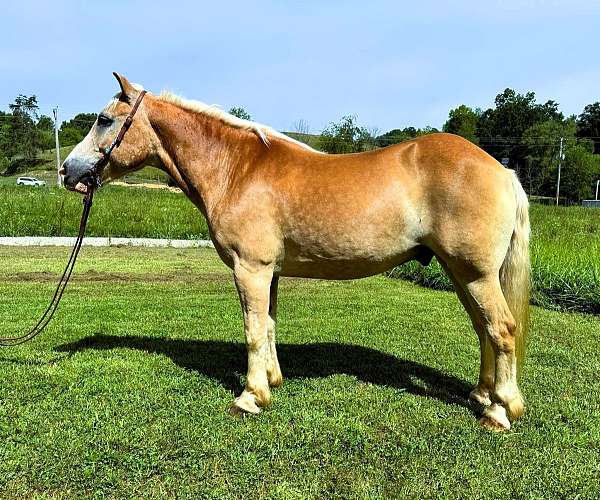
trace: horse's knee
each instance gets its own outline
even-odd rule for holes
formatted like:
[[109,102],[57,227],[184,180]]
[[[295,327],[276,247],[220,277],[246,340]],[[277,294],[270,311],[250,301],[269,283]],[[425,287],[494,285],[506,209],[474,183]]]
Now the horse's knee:
[[246,347],[249,352],[257,352],[265,348],[268,341],[268,336],[266,331],[256,331],[252,332],[247,332],[246,337]]
[[500,334],[504,339],[509,339],[513,342],[517,331],[517,325],[515,321],[511,316],[503,319],[500,324]]

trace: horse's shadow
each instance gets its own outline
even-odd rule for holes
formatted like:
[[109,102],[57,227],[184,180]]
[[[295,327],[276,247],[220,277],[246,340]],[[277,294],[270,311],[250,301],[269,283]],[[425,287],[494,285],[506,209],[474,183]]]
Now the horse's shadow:
[[[415,395],[436,399],[448,404],[455,404],[470,408],[468,394],[471,387],[463,380],[417,362],[398,358],[392,355],[373,349],[357,345],[334,343],[293,344],[279,343],[277,347],[278,355],[284,379],[309,378],[319,378],[337,374],[351,375],[364,382],[399,389]],[[223,386],[235,392],[240,390],[239,373],[246,368],[246,348],[242,343],[207,340],[179,340],[134,336],[112,336],[100,334],[55,347],[58,351],[72,353],[89,349],[102,350],[126,348],[167,355],[179,366],[202,374],[220,381]]]

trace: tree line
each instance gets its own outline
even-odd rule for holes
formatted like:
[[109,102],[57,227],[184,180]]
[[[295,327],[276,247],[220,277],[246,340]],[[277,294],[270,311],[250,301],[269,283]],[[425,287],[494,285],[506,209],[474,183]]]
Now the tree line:
[[[494,98],[494,107],[484,110],[461,105],[450,111],[441,131],[457,134],[480,146],[491,155],[516,170],[528,194],[549,197],[554,195],[559,161],[562,169],[561,193],[568,201],[578,201],[592,196],[594,183],[600,176],[600,101],[587,105],[579,115],[565,117],[554,100],[538,103],[533,92],[522,94],[508,88]],[[54,122],[50,117],[40,114],[36,96],[18,95],[7,112],[0,111],[0,171],[7,175],[31,168],[41,161],[40,152],[54,148]],[[410,127],[393,129],[383,134],[358,124],[356,115],[349,115],[326,127],[319,135],[313,146],[333,154],[365,151],[413,139],[421,135],[439,132],[435,127],[416,128]],[[85,137],[96,119],[96,113],[80,113],[60,125],[59,138],[61,146],[75,145]],[[250,115],[243,107],[233,107],[229,112],[241,118],[251,119]],[[304,134],[308,131],[308,125],[301,121]]]
[[[39,113],[39,108],[37,96],[18,95],[10,105],[8,112],[0,111],[0,172],[4,175],[11,175],[19,171],[30,169],[43,161],[40,157],[41,152],[55,147],[54,128],[54,120],[48,116]],[[97,115],[93,113],[80,113],[70,120],[63,122],[59,130],[59,140],[61,146],[75,145],[83,139],[93,124]]]

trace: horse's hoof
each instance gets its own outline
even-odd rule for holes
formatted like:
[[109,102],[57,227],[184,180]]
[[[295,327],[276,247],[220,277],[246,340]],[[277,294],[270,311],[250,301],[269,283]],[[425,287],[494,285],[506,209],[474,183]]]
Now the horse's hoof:
[[248,414],[256,415],[260,413],[260,409],[252,398],[243,395],[235,399],[229,410],[230,415],[238,417],[241,417]]
[[479,387],[475,387],[469,394],[469,400],[474,403],[483,407],[487,407],[491,405],[491,401],[489,391],[485,391],[480,389]]
[[484,409],[483,414],[479,421],[480,425],[489,430],[499,432],[509,431],[511,426],[506,414],[506,410],[501,406],[497,404],[494,404]]

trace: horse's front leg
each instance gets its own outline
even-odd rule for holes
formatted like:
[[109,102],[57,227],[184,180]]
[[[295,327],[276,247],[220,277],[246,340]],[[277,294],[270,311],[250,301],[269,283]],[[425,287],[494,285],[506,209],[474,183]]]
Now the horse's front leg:
[[236,398],[231,408],[231,414],[242,414],[247,413],[258,414],[261,407],[267,406],[270,401],[270,392],[267,371],[271,358],[271,347],[268,340],[270,289],[273,272],[272,268],[260,265],[256,267],[241,262],[234,265],[234,278],[239,295],[243,314],[248,360],[248,369],[245,389],[240,396]]

